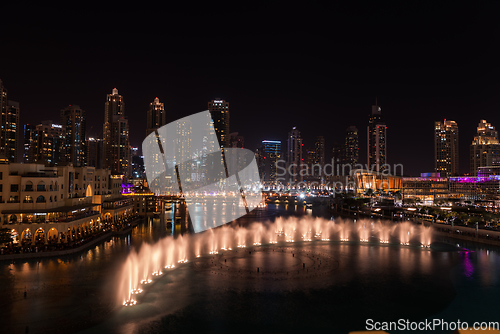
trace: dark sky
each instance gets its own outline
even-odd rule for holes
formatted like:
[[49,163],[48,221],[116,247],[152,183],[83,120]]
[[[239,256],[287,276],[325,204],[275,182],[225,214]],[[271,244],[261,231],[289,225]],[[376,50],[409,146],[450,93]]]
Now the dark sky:
[[157,95],[164,104],[171,120],[206,110],[208,101],[217,97],[230,102],[231,131],[244,135],[247,148],[255,149],[260,141],[266,139],[285,140],[289,130],[295,125],[302,132],[306,147],[312,147],[316,135],[324,135],[328,151],[335,140],[341,143],[347,126],[356,125],[360,131],[361,162],[366,163],[366,128],[371,107],[377,96],[388,126],[388,163],[404,163],[405,174],[414,175],[434,169],[433,122],[444,118],[456,120],[460,131],[460,168],[462,173],[469,172],[469,146],[481,118],[500,128],[500,78],[499,74],[500,7],[497,2],[435,1],[431,2],[403,1],[391,4],[368,3],[348,1],[349,5],[323,4],[303,1],[295,5],[290,2],[267,4],[235,2],[231,6],[209,2],[201,7],[194,3],[158,5],[136,2],[131,7],[115,1],[112,6],[87,7],[84,2],[68,3],[67,7],[47,5],[3,5],[0,35],[0,76],[9,92],[9,99],[21,102],[21,123],[37,123],[46,119],[59,120],[59,110],[68,104],[79,104],[87,113],[88,135],[101,136],[105,97],[115,86],[124,97],[131,128],[131,145],[140,146],[145,135],[145,115],[149,104]]

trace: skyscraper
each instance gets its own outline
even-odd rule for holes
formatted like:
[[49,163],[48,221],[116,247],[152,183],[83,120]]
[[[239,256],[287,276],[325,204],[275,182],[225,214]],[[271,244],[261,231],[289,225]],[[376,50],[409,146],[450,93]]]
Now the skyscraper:
[[61,123],[65,129],[65,143],[66,159],[68,163],[72,163],[76,167],[85,166],[86,164],[87,153],[85,136],[86,128],[86,120],[85,111],[81,109],[78,105],[70,105],[67,107],[62,109],[60,113]]
[[276,184],[278,180],[277,169],[276,165],[278,161],[281,157],[281,141],[267,140],[263,140],[262,143],[263,165],[264,171],[263,176],[263,181],[269,184]]
[[355,126],[351,126],[346,129],[345,146],[344,148],[345,152],[345,159],[344,163],[353,166],[358,163],[359,153],[359,149],[358,130]]
[[293,129],[289,132],[288,136],[287,145],[287,172],[290,173],[286,181],[293,183],[302,182],[303,178],[301,174],[301,170],[303,166],[303,142],[299,131],[294,126]]
[[208,103],[208,109],[210,112],[212,119],[214,123],[214,128],[221,147],[229,147],[229,103],[224,100],[213,100]]
[[145,177],[144,161],[143,157],[139,155],[139,148],[137,147],[133,147],[131,152],[132,152],[131,158],[132,164],[132,177],[135,178],[140,179]]
[[24,127],[24,137],[23,156],[22,163],[34,163],[36,158],[36,125],[30,124],[25,124]]
[[458,127],[455,121],[445,119],[444,122],[436,121],[435,124],[435,172],[440,173],[442,177],[454,176],[459,173],[459,166],[458,135]]
[[87,139],[87,166],[95,167],[96,168],[101,169],[103,165],[103,140],[99,138],[95,138],[91,137]]
[[478,125],[477,130],[477,134],[474,138],[470,147],[470,171],[471,175],[477,176],[479,166],[480,167],[500,166],[500,144],[498,138],[498,133],[492,125],[485,120],[481,120]]
[[4,156],[9,162],[18,162],[18,153],[19,131],[19,103],[14,101],[7,100],[7,91],[3,85],[2,81],[0,79],[0,114],[1,112],[0,121],[0,154]]
[[315,150],[316,158],[314,163],[319,164],[324,167],[325,161],[325,140],[323,136],[317,136],[315,144]]
[[387,127],[383,119],[380,106],[376,105],[373,105],[371,114],[369,118],[369,124],[367,128],[367,155],[368,167],[377,172],[382,172],[386,169],[387,159],[386,136],[386,131]]
[[105,106],[105,116],[103,128],[103,151],[104,155],[103,162],[103,168],[110,169],[113,175],[130,175],[131,160],[131,150],[129,142],[129,128],[128,121],[124,114],[124,106],[123,97],[118,94],[118,90],[114,87],[112,94],[108,94]]
[[2,115],[2,135],[1,150],[5,155],[9,162],[18,162],[18,154],[19,132],[19,115],[20,111],[19,107],[19,103],[14,101],[8,100],[4,115]]
[[147,121],[146,136],[152,132],[166,124],[166,116],[163,103],[160,103],[158,97],[156,97],[153,102],[150,103],[150,106],[147,112]]
[[42,163],[48,166],[54,166],[66,163],[65,134],[63,126],[59,124],[54,124],[51,120],[47,120],[36,126],[34,141],[34,150],[35,156],[33,162]]
[[3,83],[1,79],[0,80],[0,111],[4,112],[3,111],[5,107],[6,109],[7,99],[7,91],[3,85]]
[[[234,171],[238,170],[239,166],[245,165],[245,150],[235,150],[231,152],[231,154],[233,159],[227,160],[225,161],[228,171]],[[238,132],[234,132],[229,135],[229,148],[244,148],[244,137],[238,134]]]
[[229,147],[234,148],[243,148],[244,146],[244,137],[240,135],[238,135],[238,132],[234,132],[229,135]]

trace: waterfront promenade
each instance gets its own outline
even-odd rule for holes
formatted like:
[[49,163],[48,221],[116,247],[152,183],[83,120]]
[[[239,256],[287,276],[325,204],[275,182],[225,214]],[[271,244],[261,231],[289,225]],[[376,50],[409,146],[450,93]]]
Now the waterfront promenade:
[[104,231],[96,235],[91,236],[81,242],[76,243],[71,246],[67,246],[68,248],[57,250],[46,250],[42,248],[39,251],[37,247],[35,251],[29,252],[25,252],[6,254],[0,254],[0,261],[7,261],[25,259],[55,257],[73,254],[83,251],[94,245],[106,240],[115,235],[122,235],[131,232],[132,228],[138,225],[142,218],[138,217],[127,223],[127,226],[119,230],[112,230]]

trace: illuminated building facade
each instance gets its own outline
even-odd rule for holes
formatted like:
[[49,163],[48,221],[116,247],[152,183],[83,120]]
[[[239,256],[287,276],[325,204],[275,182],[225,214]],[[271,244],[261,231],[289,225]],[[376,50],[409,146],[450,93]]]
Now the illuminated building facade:
[[124,113],[124,104],[123,97],[118,94],[118,90],[114,87],[112,94],[108,94],[105,106],[105,115],[103,129],[103,150],[104,154],[103,163],[103,167],[111,170],[112,175],[130,175],[131,161],[131,150],[129,142],[129,125]]
[[500,165],[500,145],[497,132],[493,126],[485,120],[481,120],[478,125],[477,130],[477,134],[474,138],[470,147],[470,171],[471,175],[477,175],[479,167],[484,167]]
[[315,164],[317,160],[317,155],[315,150],[305,150],[304,157],[304,162],[309,166]]
[[67,160],[66,149],[66,139],[64,127],[62,125],[53,123],[52,120],[47,120],[36,126],[34,137],[32,142],[29,144],[30,148],[29,150],[35,155],[32,159],[30,156],[29,160],[34,163],[42,163],[48,166],[55,166],[65,164]]
[[71,105],[61,110],[60,116],[62,124],[65,130],[65,141],[66,161],[73,164],[73,166],[86,166],[87,153],[85,136],[86,128],[86,120],[85,111],[81,109],[78,105]]
[[31,163],[35,162],[35,152],[36,146],[35,142],[36,134],[36,125],[31,124],[27,124],[25,125],[24,126],[24,134],[23,153],[23,157],[22,162],[25,163]]
[[357,169],[355,173],[353,173],[353,180],[355,184],[357,194],[358,193],[364,193],[368,189],[372,189],[373,191],[390,192],[400,191],[402,186],[401,177],[397,176],[389,175],[385,173],[378,173],[373,171],[367,170],[363,170]]
[[26,245],[41,245],[55,243],[64,243],[79,240],[103,229],[112,229],[124,218],[132,214],[132,200],[122,195],[121,178],[114,179],[110,174],[109,170],[86,167],[61,166],[49,167],[43,164],[27,163],[11,163],[9,164],[0,164],[0,180],[3,185],[0,189],[0,227],[9,229],[14,237],[14,242]]
[[276,164],[281,157],[281,141],[267,140],[262,141],[263,166],[264,170],[262,179],[265,183],[270,184],[276,184],[278,180],[277,172],[277,168]]
[[486,167],[479,167],[478,170],[478,177],[488,177],[496,175],[500,175],[500,166],[490,166]]
[[216,99],[208,102],[208,109],[210,112],[213,122],[215,131],[219,142],[222,147],[230,147],[229,138],[229,103],[223,100]]
[[146,136],[153,132],[159,128],[166,124],[166,116],[163,103],[160,103],[158,97],[156,97],[153,102],[150,103],[150,106],[147,112]]
[[401,194],[404,200],[413,199],[425,205],[433,205],[436,199],[445,199],[449,197],[449,178],[441,177],[439,173],[431,173],[427,174],[421,174],[421,177],[402,177],[402,185]]
[[402,189],[401,193],[404,199],[415,199],[420,203],[426,205],[436,204],[435,200],[444,199],[442,200],[453,199],[463,201],[468,201],[476,203],[481,202],[492,202],[496,205],[500,204],[500,175],[489,174],[488,176],[472,177],[474,176],[446,177],[440,177],[439,173],[430,173],[428,174],[422,174],[421,177],[404,177],[402,180]]
[[303,156],[303,142],[299,132],[294,126],[293,129],[289,132],[287,142],[287,173],[289,174],[286,181],[289,182],[294,183],[303,182],[303,177],[301,173],[304,161]]
[[435,122],[435,172],[445,177],[458,175],[459,171],[458,131],[458,127],[455,121],[445,119],[443,123],[439,121]]
[[0,154],[4,156],[9,162],[17,162],[18,158],[19,128],[19,103],[7,99],[7,91],[3,85],[2,81],[0,79],[0,146]]
[[141,179],[145,177],[145,170],[143,157],[139,155],[139,148],[137,147],[133,147],[131,153],[132,151],[132,178],[139,179]]
[[359,147],[358,130],[355,126],[351,126],[346,129],[345,145],[344,149],[345,153],[344,154],[345,158],[344,163],[353,166],[358,163],[359,155]]
[[381,113],[381,107],[377,105],[373,105],[371,114],[369,118],[369,124],[367,128],[367,160],[369,169],[379,172],[386,170],[387,158],[386,135],[387,127]]
[[496,205],[500,204],[500,175],[492,175],[488,177],[469,177],[465,176],[461,177],[450,177],[449,179],[450,197],[466,201],[476,202],[492,202]]

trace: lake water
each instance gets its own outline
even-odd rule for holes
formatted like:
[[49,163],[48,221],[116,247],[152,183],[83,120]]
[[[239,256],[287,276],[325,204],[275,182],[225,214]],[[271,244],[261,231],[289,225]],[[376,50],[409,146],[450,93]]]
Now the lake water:
[[[206,256],[179,267],[156,280],[141,297],[139,305],[127,308],[116,305],[116,284],[120,271],[129,252],[140,247],[143,242],[152,243],[171,233],[163,219],[149,221],[136,227],[129,236],[115,237],[80,254],[58,258],[0,263],[0,319],[4,333],[109,333],[206,332],[229,333],[324,332],[344,333],[354,330],[363,330],[367,319],[378,321],[396,321],[403,318],[412,321],[438,318],[447,321],[499,321],[497,306],[500,299],[500,253],[498,248],[461,243],[469,252],[448,252],[423,250],[415,247],[333,242],[298,242],[291,245],[274,245],[254,247],[246,250],[224,252],[214,256]],[[270,206],[256,215],[241,219],[240,223],[271,220],[278,216],[311,214],[331,219],[330,214],[321,206],[307,212],[303,207]]]

